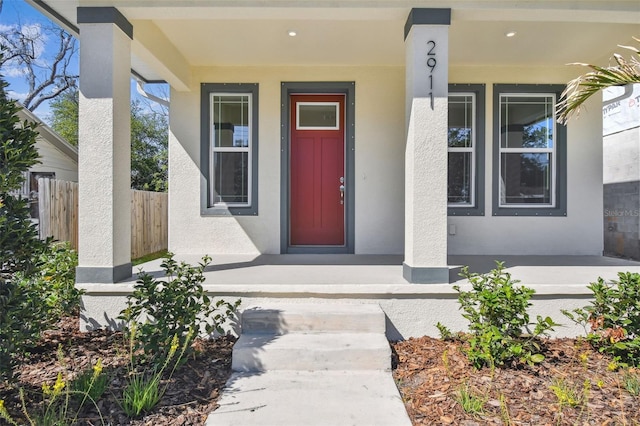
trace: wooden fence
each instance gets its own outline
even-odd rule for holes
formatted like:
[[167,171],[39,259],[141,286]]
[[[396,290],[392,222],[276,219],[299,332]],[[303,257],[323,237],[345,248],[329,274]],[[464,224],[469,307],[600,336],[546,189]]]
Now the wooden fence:
[[[50,236],[62,241],[69,241],[74,248],[78,248],[78,183],[43,178],[38,180],[39,196],[39,222],[40,236],[44,238]],[[145,255],[168,249],[168,198],[166,193],[131,190],[131,258],[135,259]]]

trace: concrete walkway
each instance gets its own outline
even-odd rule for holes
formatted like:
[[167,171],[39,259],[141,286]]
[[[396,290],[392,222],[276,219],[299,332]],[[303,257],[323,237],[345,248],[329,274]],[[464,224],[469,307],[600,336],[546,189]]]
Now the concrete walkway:
[[330,306],[303,304],[291,304],[268,308],[253,308],[243,312],[241,337],[234,347],[233,362],[234,373],[228,383],[219,402],[220,407],[208,416],[207,426],[410,426],[411,424],[391,374],[391,351],[385,336],[385,317],[381,309],[374,305],[359,306],[334,304]]

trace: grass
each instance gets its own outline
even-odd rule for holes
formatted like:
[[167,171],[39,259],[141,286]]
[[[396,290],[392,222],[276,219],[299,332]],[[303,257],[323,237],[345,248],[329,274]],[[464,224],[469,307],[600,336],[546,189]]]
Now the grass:
[[468,385],[465,385],[460,387],[456,396],[456,399],[466,413],[473,415],[478,415],[484,413],[484,406],[486,399],[479,395],[477,393],[470,389]]
[[164,257],[168,254],[168,250],[163,250],[153,253],[149,254],[139,258],[135,259],[132,260],[132,266],[136,266],[150,261]]

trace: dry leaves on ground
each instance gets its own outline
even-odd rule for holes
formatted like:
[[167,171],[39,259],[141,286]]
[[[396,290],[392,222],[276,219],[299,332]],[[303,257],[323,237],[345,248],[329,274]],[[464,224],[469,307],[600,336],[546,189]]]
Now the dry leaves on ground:
[[[31,411],[38,410],[37,404],[42,400],[42,383],[54,383],[59,372],[67,379],[71,379],[80,372],[90,368],[100,359],[110,378],[110,386],[97,404],[106,425],[152,425],[156,426],[203,425],[208,414],[215,409],[219,394],[231,373],[231,352],[235,339],[228,337],[211,340],[196,340],[197,355],[188,359],[174,374],[160,403],[152,412],[138,419],[132,420],[125,415],[118,402],[126,375],[127,352],[122,333],[101,330],[85,333],[79,332],[77,319],[64,319],[59,329],[46,332],[43,341],[22,364],[18,371],[18,381],[14,387],[0,384],[0,397],[11,414],[22,424],[24,418],[21,413],[19,396],[16,387],[22,387],[25,391],[28,406]],[[102,425],[97,408],[89,407],[80,414],[80,425]]]
[[[609,371],[611,359],[593,350],[588,343],[578,339],[557,339],[546,341],[545,362],[532,367],[526,366],[516,369],[474,370],[467,361],[460,342],[423,337],[393,344],[396,366],[394,376],[414,425],[433,425],[450,424],[471,426],[476,425],[635,425],[640,424],[640,397],[633,395],[625,389],[625,378],[640,380],[640,374],[637,370],[621,371]],[[474,413],[466,412],[459,401],[461,388],[479,401],[481,408]]]

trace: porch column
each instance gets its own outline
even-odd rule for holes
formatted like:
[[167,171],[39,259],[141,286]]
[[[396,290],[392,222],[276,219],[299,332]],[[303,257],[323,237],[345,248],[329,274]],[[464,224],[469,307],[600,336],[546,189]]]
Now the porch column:
[[451,9],[425,9],[421,8],[411,10],[405,26],[406,86],[406,104],[407,138],[405,157],[405,257],[403,267],[403,278],[412,283],[448,283],[447,247],[447,152],[448,104],[448,35]]
[[114,283],[132,275],[131,258],[130,125],[130,83],[132,26],[115,7],[79,7],[77,11],[80,34],[79,149],[78,177],[79,181],[79,264],[76,277],[77,283]]

